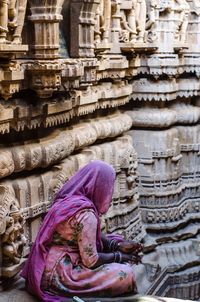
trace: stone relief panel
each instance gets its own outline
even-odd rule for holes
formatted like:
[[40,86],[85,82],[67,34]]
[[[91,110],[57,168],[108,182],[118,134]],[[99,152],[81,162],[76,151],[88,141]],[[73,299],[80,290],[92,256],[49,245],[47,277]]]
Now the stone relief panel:
[[145,42],[145,36],[146,14],[146,1],[135,0],[131,0],[130,2],[126,1],[126,3],[121,3],[121,16],[122,14],[121,21],[122,27],[121,34],[120,32],[121,37],[120,41],[125,42],[141,42]]
[[[199,148],[198,124],[196,124],[199,120],[199,108],[187,102],[182,104],[175,102],[169,106],[157,107],[153,104],[144,108],[140,108],[135,111],[129,111],[128,114],[133,118],[133,129],[129,133],[133,139],[133,144],[138,156],[139,191],[140,193],[140,205],[142,212],[143,221],[147,224],[147,228],[156,233],[156,229],[171,230],[171,237],[173,237],[173,231],[179,224],[179,231],[184,233],[184,227],[182,231],[180,225],[184,222],[189,224],[189,221],[197,219],[199,206],[199,181],[198,177],[199,169],[199,160],[198,156]],[[146,127],[152,127],[148,131]],[[164,233],[156,236],[164,236]],[[161,128],[158,131],[153,130]]]
[[146,24],[147,36],[147,40],[152,42],[158,40],[159,42],[159,52],[173,52],[175,48],[183,47],[186,42],[186,38],[188,22],[189,15],[190,11],[190,7],[187,1],[183,0],[179,1],[174,0],[172,1],[160,1],[152,0],[147,2],[147,20]]
[[[0,134],[1,141],[0,152],[0,231],[3,248],[3,275],[10,278],[18,272],[35,239],[43,214],[49,209],[54,195],[59,189],[82,165],[95,158],[103,159],[113,165],[117,173],[115,192],[111,210],[104,218],[104,231],[123,233],[126,237],[145,241],[145,256],[140,283],[146,293],[198,299],[195,293],[198,289],[197,274],[198,235],[199,205],[199,70],[199,1],[173,0],[168,1],[144,0],[74,0],[70,2],[66,0],[44,1],[6,0],[0,4]],[[133,141],[124,136],[117,138],[132,127],[131,134]],[[67,26],[65,40],[61,35],[61,22]],[[184,276],[177,270],[183,266]],[[184,289],[185,279],[188,283],[188,287]],[[123,113],[116,111],[118,107]],[[146,237],[144,227],[147,231]]]
[[[77,170],[90,161],[94,159],[100,159],[112,164],[117,173],[116,186],[113,198],[113,203],[108,215],[104,217],[103,229],[110,233],[117,232],[132,238],[142,239],[145,234],[141,221],[138,205],[138,196],[137,187],[135,181],[137,177],[137,161],[136,154],[132,146],[130,136],[123,136],[120,138],[108,143],[100,144],[84,148],[81,152],[76,155],[71,155],[58,164],[53,166],[46,171],[25,177],[20,176],[13,180],[2,180],[0,186],[2,189],[1,195],[3,210],[0,221],[1,225],[1,237],[5,246],[5,257],[3,273],[3,277],[9,277],[15,274],[20,268],[23,261],[22,257],[28,253],[31,245],[34,241],[41,222],[41,215],[45,213],[49,208],[56,193],[61,187]],[[13,233],[10,233],[16,223],[16,237],[12,237],[15,244],[16,249],[14,249],[14,245],[9,241]],[[10,201],[10,208],[6,198],[3,189],[7,190],[11,190],[12,194],[9,195]],[[11,206],[13,207],[15,199],[18,205],[17,212],[12,212]],[[4,220],[8,216],[8,223]],[[27,222],[23,227],[23,221]],[[11,222],[10,217],[13,219]]]
[[[116,1],[112,0],[79,1],[75,0],[71,2],[71,29],[73,33],[71,42],[62,46],[67,48],[70,43],[71,51],[70,56],[75,58],[61,57],[59,52],[61,40],[59,33],[59,27],[61,20],[69,17],[62,8],[67,5],[67,0],[60,0],[52,1],[48,9],[43,1],[39,2],[29,1],[26,19],[33,27],[33,36],[29,45],[20,45],[21,33],[23,27],[27,3],[26,0],[20,1],[3,1],[0,9],[5,13],[1,19],[2,24],[1,28],[2,40],[0,52],[2,56],[7,56],[10,64],[2,65],[1,95],[5,100],[9,99],[21,89],[31,89],[37,92],[39,99],[47,99],[57,92],[63,93],[64,88],[66,98],[68,91],[85,87],[87,85],[94,84],[101,79],[105,82],[111,78],[120,79],[141,74],[151,74],[156,81],[163,73],[170,77],[159,85],[166,85],[166,90],[170,90],[171,99],[176,97],[174,91],[173,96],[171,90],[176,91],[176,95],[182,95],[187,96],[187,91],[182,91],[185,78],[179,79],[176,75],[181,75],[185,72],[195,72],[198,77],[199,72],[198,61],[198,49],[194,48],[197,43],[199,29],[197,20],[198,16],[198,3],[184,0],[162,1],[150,1],[136,0]],[[28,51],[29,47],[32,58],[15,62],[9,61],[19,52],[24,52]],[[144,88],[148,88],[149,81],[154,86],[153,80],[148,78],[143,79],[147,81]],[[196,77],[193,77],[191,85],[195,86]],[[192,89],[194,95],[199,93],[198,89]],[[23,76],[27,73],[29,80]],[[179,52],[185,53],[182,57]],[[16,49],[11,49],[13,44]],[[191,31],[191,35],[186,34]],[[133,86],[133,96],[135,91]]]
[[131,128],[132,122],[131,118],[125,114],[116,113],[116,114],[111,115],[107,118],[94,119],[90,121],[80,123],[77,125],[72,126],[68,128],[61,128],[53,131],[48,135],[34,142],[33,140],[27,141],[23,141],[23,145],[14,143],[12,147],[11,143],[9,148],[2,145],[0,149],[1,154],[0,163],[0,178],[3,178],[14,173],[26,170],[31,170],[42,167],[43,168],[47,167],[60,161],[68,156],[77,150],[94,143],[98,140],[102,140],[106,138],[110,138],[118,136]]
[[[199,300],[199,281],[198,283],[199,275],[199,266],[198,253],[196,248],[193,247],[199,242],[199,235],[195,240],[185,241],[178,240],[174,243],[170,242],[163,245],[158,245],[152,252],[146,252],[143,258],[143,264],[136,266],[135,271],[139,281],[138,283],[140,292],[144,292],[150,295],[165,296],[173,298],[190,299],[197,301]],[[185,262],[190,263],[190,267],[188,270],[185,266]],[[196,267],[194,262],[198,263]]]
[[2,270],[2,274],[7,277],[12,277],[12,275],[17,273],[21,267],[22,263],[23,249],[26,243],[26,238],[24,234],[23,223],[23,217],[20,208],[19,204],[12,189],[6,186],[1,185],[0,188],[0,229],[1,243],[2,263],[3,265]]

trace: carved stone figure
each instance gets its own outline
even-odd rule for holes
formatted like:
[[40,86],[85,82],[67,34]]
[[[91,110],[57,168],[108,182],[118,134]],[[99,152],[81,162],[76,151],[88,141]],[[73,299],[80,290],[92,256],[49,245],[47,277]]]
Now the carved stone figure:
[[175,39],[176,37],[180,42],[184,43],[186,42],[186,38],[188,22],[188,18],[190,10],[190,7],[186,0],[174,0],[174,11],[178,13],[179,15],[178,23],[175,35]]
[[95,43],[101,43],[99,42],[108,43],[109,41],[110,35],[111,17],[111,0],[100,0],[100,3],[97,9],[96,16],[95,35]]
[[[123,10],[121,12],[122,17],[121,22],[123,30],[124,28],[124,34],[123,31],[122,30],[122,35],[121,40],[129,41],[132,42],[136,42],[136,41],[140,42],[144,42],[145,36],[146,13],[146,1],[144,0],[131,0],[131,9]],[[129,37],[125,37],[127,32]]]
[[2,237],[2,242],[3,246],[2,250],[3,254],[3,260],[4,266],[9,266],[11,265],[20,263],[23,251],[23,248],[26,242],[26,239],[23,233],[23,220],[22,215],[18,210],[17,212],[11,213],[9,218],[7,218],[7,225],[6,230]]
[[124,42],[129,42],[127,41],[134,42],[136,41],[137,32],[136,25],[136,14],[137,0],[132,0],[131,3],[132,6],[131,9],[126,10],[122,10],[121,13],[122,16],[121,25],[124,30],[121,31],[121,35],[120,40]]
[[15,198],[13,203],[13,196],[12,196],[8,187],[1,185],[0,186],[0,235],[4,233],[6,229],[7,223],[9,220],[9,218],[7,222],[7,218],[11,210],[11,209],[15,211],[18,209],[19,206],[16,201]]
[[140,42],[144,42],[145,33],[146,15],[146,0],[137,0],[136,11],[136,27],[138,34],[138,41]]
[[23,224],[23,219],[22,214],[20,211],[18,201],[17,201],[11,188],[4,186],[0,185],[0,232],[2,245],[3,263],[3,267],[11,266],[19,263],[22,256],[24,246],[26,242],[26,239],[24,235]]
[[21,35],[23,27],[25,15],[26,10],[27,0],[2,0],[0,4],[0,43],[6,43],[21,44]]
[[157,23],[159,19],[159,5],[158,0],[151,0],[147,2],[147,21],[145,27],[145,28],[148,32],[147,36],[147,40],[150,42],[153,42],[157,40],[158,39],[157,28]]

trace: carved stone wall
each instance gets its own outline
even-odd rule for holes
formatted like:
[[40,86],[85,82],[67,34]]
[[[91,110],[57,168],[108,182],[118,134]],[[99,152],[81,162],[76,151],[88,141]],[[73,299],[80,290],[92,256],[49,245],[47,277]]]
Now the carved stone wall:
[[102,222],[105,232],[117,232],[144,242],[145,248],[143,264],[136,267],[138,286],[142,293],[171,296],[199,300],[199,235],[200,228],[199,155],[200,87],[199,83],[200,59],[199,39],[200,35],[200,4],[195,0],[63,0],[19,0],[11,1],[5,0],[0,3],[0,221],[2,277],[7,278],[16,275],[30,249],[44,215],[48,210],[57,191],[77,170],[92,159],[102,159],[113,165],[117,174],[115,190],[111,209]]

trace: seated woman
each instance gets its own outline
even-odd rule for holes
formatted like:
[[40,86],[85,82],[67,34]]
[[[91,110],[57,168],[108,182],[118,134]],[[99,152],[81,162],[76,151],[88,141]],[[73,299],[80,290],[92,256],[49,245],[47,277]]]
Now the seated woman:
[[26,278],[26,285],[28,290],[39,297],[44,301],[62,301],[63,297],[75,295],[86,296],[117,296],[126,293],[137,293],[135,279],[132,267],[129,263],[136,263],[140,262],[140,256],[137,254],[142,250],[142,245],[129,241],[125,241],[119,236],[113,236],[107,237],[101,233],[100,220],[99,216],[107,212],[111,203],[115,179],[115,171],[111,166],[101,161],[92,161],[75,174],[62,188],[57,195],[53,204],[46,216],[41,227],[28,259],[22,272],[22,277]]

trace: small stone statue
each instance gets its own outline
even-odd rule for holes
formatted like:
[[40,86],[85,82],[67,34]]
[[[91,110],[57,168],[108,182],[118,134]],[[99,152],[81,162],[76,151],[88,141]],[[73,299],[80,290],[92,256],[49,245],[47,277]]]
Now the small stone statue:
[[9,266],[19,263],[22,256],[23,248],[26,242],[26,239],[23,233],[23,225],[22,227],[23,219],[21,214],[18,210],[18,212],[13,213],[8,217],[7,218],[7,227],[5,232],[2,237],[2,242],[3,246],[2,250],[3,254],[3,259],[4,265]]
[[97,10],[96,18],[95,33],[95,43],[101,43],[99,42],[107,43],[109,42],[109,38],[111,22],[111,1],[109,0],[101,0]]
[[17,44],[21,44],[21,36],[24,22],[25,14],[26,10],[27,0],[2,0],[0,3],[0,42],[1,44],[8,43]]
[[158,39],[157,28],[157,23],[159,19],[159,5],[158,0],[152,0],[148,2],[147,13],[147,20],[145,28],[148,32],[147,37],[148,42],[153,42],[157,40]]
[[22,256],[24,244],[26,243],[26,239],[23,233],[23,219],[22,214],[19,209],[19,205],[17,200],[15,197],[14,192],[12,192],[12,189],[4,186],[0,186],[0,231],[2,247],[3,261],[3,266],[11,266],[19,263]]
[[190,7],[186,0],[175,0],[175,7],[174,11],[179,13],[179,20],[177,29],[175,38],[178,38],[179,41],[183,43],[185,43],[186,39],[187,28],[188,24],[188,18],[190,10]]
[[[145,38],[145,34],[146,14],[146,1],[144,0],[132,0],[132,5],[131,9],[129,9],[121,11],[121,23],[124,30],[121,35],[124,37],[120,39],[122,40],[132,42],[136,42],[136,41],[140,42],[144,42]],[[130,36],[125,38],[125,32]]]

